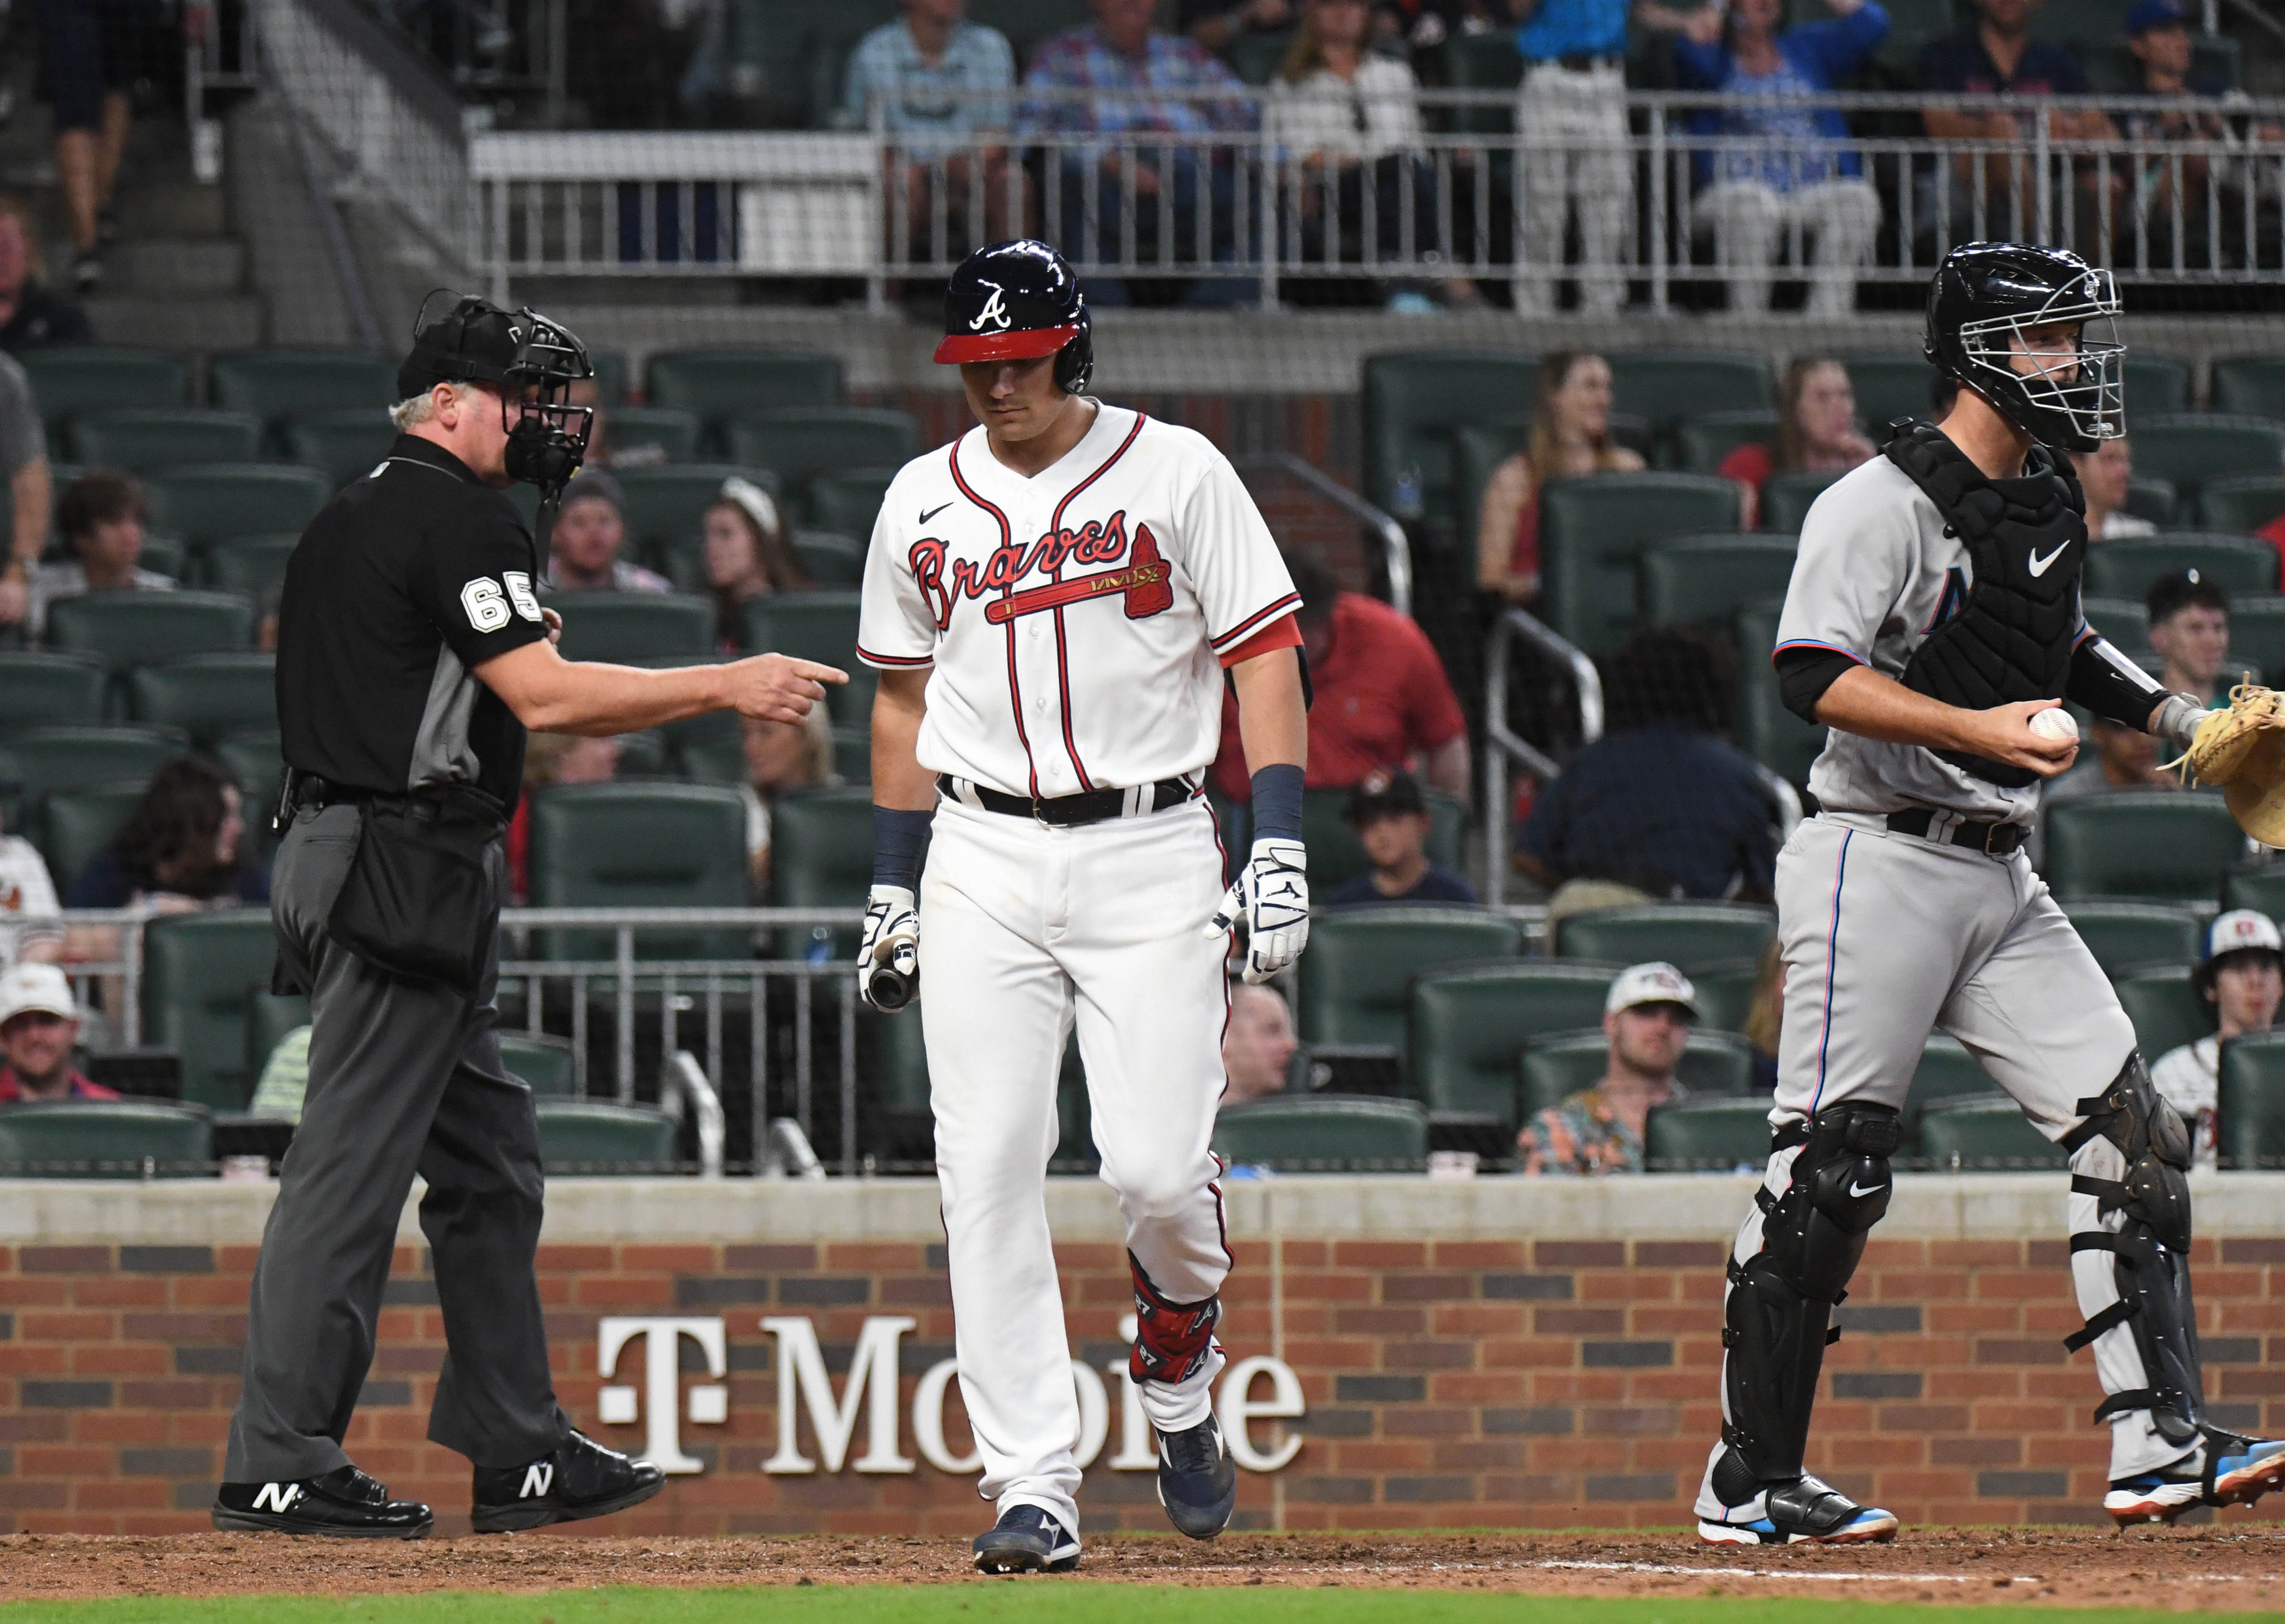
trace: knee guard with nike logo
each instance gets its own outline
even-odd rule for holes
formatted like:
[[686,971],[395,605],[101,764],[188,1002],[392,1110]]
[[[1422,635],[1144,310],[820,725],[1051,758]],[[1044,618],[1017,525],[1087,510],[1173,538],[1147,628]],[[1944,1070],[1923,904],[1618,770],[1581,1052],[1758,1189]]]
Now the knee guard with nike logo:
[[1724,1332],[1725,1393],[1730,1416],[1723,1433],[1729,1447],[1715,1471],[1714,1488],[1728,1504],[1744,1504],[1764,1487],[1800,1478],[1810,1417],[1825,1348],[1838,1334],[1827,1323],[1862,1256],[1868,1232],[1885,1212],[1894,1188],[1888,1158],[1900,1141],[1901,1118],[1895,1108],[1866,1102],[1828,1107],[1808,1122],[1779,1130],[1772,1149],[1801,1143],[1786,1191],[1772,1198],[1765,1187],[1755,1192],[1764,1214],[1762,1250],[1742,1263],[1731,1261]]
[[2092,1316],[2064,1345],[2076,1353],[2116,1325],[2128,1326],[2141,1357],[2147,1386],[2112,1393],[2094,1413],[2098,1422],[2117,1413],[2147,1408],[2159,1434],[2171,1443],[2191,1444],[2203,1432],[2202,1377],[2188,1262],[2192,1228],[2187,1172],[2191,1163],[2191,1137],[2176,1108],[2157,1094],[2144,1061],[2136,1050],[2103,1094],[2076,1102],[2084,1121],[2059,1142],[2072,1154],[2100,1136],[2116,1147],[2126,1165],[2123,1179],[2108,1181],[2073,1173],[2072,1192],[2096,1196],[2100,1214],[2122,1213],[2124,1220],[2116,1234],[2100,1229],[2072,1235],[2071,1252],[2100,1251],[2114,1254],[2118,1302]]

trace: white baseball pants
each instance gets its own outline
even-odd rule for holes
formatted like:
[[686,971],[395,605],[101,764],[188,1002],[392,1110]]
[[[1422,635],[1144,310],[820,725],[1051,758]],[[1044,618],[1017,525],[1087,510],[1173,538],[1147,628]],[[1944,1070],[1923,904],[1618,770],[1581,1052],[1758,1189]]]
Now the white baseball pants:
[[[1148,815],[1061,829],[946,800],[939,802],[920,893],[923,1018],[962,1393],[984,1467],[979,1493],[1003,1511],[1020,1502],[1043,1507],[1077,1534],[1075,1444],[1080,1424],[1061,1291],[1045,1210],[1045,1168],[1057,1144],[1056,1076],[1075,1024],[1103,1179],[1119,1195],[1130,1253],[1166,1299],[1187,1304],[1214,1297],[1231,1265],[1210,1140],[1225,1077],[1219,1050],[1227,1016],[1227,936],[1201,936],[1224,890],[1222,852],[1212,813],[1200,800]],[[1142,1407],[1159,1431],[1180,1431],[1206,1418],[1220,1350],[1182,1385],[1142,1383]]]

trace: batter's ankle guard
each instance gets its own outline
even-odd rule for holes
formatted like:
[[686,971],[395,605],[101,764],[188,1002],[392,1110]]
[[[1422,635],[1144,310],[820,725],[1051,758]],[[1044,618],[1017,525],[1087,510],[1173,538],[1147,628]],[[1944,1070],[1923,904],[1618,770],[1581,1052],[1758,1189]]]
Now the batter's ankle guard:
[[[2140,1051],[2132,1052],[2104,1094],[2078,1101],[2075,1108],[2085,1119],[2059,1142],[2074,1158],[2073,1193],[2095,1196],[2100,1216],[2120,1213],[2124,1220],[2116,1234],[2100,1228],[2072,1235],[2071,1252],[2097,1251],[2113,1253],[2119,1301],[2091,1316],[2080,1330],[2063,1339],[2066,1348],[2076,1353],[2116,1326],[2127,1326],[2142,1361],[2146,1386],[2113,1393],[2093,1413],[2097,1423],[2121,1413],[2147,1408],[2159,1434],[2171,1444],[2189,1445],[2207,1431],[2203,1423],[2202,1375],[2188,1260],[2193,1229],[2187,1173],[2191,1159],[2191,1137],[2176,1108],[2157,1094]],[[2123,1180],[2101,1180],[2076,1171],[2080,1149],[2100,1137],[2117,1148],[2127,1166]]]
[[1826,1346],[1839,1336],[1827,1323],[1862,1256],[1868,1231],[1885,1212],[1893,1188],[1888,1157],[1899,1142],[1901,1119],[1894,1107],[1852,1102],[1828,1108],[1809,1121],[1777,1130],[1771,1150],[1801,1145],[1785,1192],[1771,1197],[1765,1186],[1755,1193],[1764,1215],[1762,1249],[1742,1263],[1731,1261],[1724,1331],[1725,1395],[1730,1414],[1722,1434],[1739,1466],[1728,1468],[1724,1493],[1747,1480],[1765,1484],[1790,1481],[1801,1476],[1810,1416]]
[[1214,1348],[1213,1332],[1222,1311],[1218,1295],[1190,1304],[1172,1303],[1159,1291],[1130,1251],[1129,1259],[1137,1315],[1137,1333],[1130,1356],[1129,1373],[1135,1382],[1154,1381],[1169,1385],[1179,1385],[1205,1367]]

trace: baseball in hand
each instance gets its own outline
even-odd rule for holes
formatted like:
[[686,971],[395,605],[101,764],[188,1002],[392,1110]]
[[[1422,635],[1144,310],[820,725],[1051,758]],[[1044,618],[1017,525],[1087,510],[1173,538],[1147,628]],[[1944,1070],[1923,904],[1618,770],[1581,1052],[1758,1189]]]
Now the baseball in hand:
[[2080,735],[2076,723],[2062,707],[2054,707],[2034,713],[2029,720],[2028,726],[2032,733],[2045,738],[2077,741]]

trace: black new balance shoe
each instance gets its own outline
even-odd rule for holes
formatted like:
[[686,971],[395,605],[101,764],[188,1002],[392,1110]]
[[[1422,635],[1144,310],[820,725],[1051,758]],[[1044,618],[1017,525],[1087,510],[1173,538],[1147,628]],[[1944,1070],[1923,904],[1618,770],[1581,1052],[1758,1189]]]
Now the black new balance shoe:
[[1233,1514],[1237,1492],[1237,1470],[1217,1422],[1211,1415],[1198,1424],[1174,1433],[1159,1433],[1158,1494],[1175,1529],[1195,1539],[1213,1539],[1226,1529]]
[[524,1465],[506,1469],[476,1468],[473,1479],[471,1523],[475,1533],[513,1532],[609,1514],[646,1501],[663,1488],[664,1474],[657,1465],[610,1451],[574,1429],[559,1448]]
[[1076,1569],[1081,1551],[1078,1542],[1052,1514],[1034,1505],[1018,1504],[1003,1512],[993,1528],[973,1541],[972,1549],[977,1568],[985,1573],[1064,1573]]
[[255,1483],[221,1483],[210,1514],[216,1530],[237,1532],[274,1532],[349,1538],[413,1539],[426,1537],[434,1524],[430,1507],[414,1501],[390,1501],[386,1487],[352,1465],[344,1465],[331,1472],[306,1479]]

